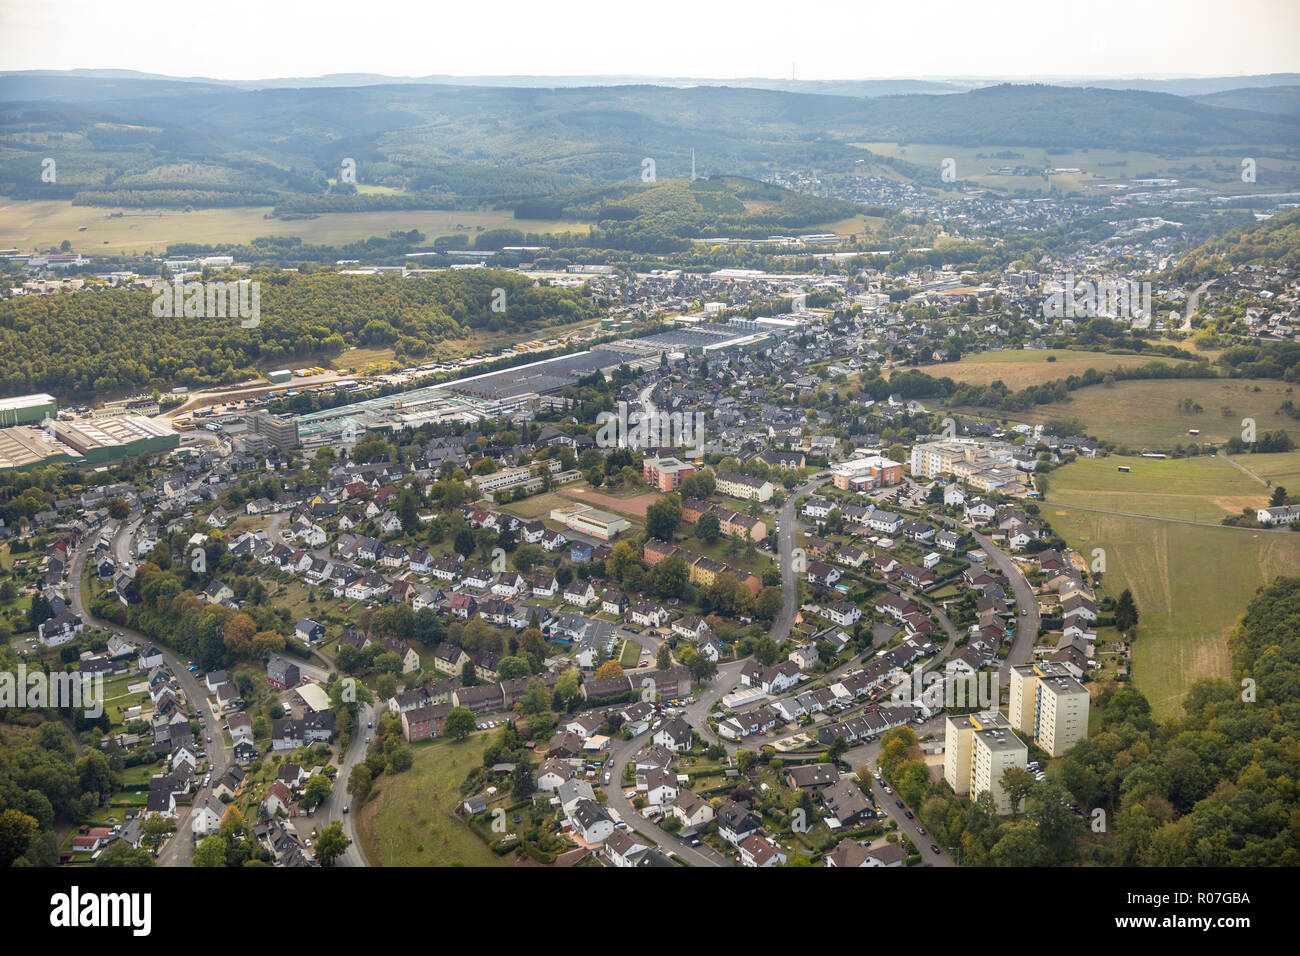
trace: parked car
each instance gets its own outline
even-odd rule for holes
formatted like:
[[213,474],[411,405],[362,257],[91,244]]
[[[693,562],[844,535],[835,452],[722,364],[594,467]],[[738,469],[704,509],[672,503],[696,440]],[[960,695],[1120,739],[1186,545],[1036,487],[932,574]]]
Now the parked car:
[[904,808],[904,803],[900,800],[896,800],[896,804],[898,808]]
[[931,843],[930,848],[931,852],[936,855],[940,855],[941,851],[938,845]]

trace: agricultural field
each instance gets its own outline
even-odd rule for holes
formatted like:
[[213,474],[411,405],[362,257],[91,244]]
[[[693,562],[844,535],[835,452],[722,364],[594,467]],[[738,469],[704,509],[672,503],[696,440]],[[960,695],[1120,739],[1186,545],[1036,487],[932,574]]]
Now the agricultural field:
[[1125,369],[1139,367],[1154,360],[1169,364],[1185,361],[1166,357],[1115,354],[1061,349],[980,352],[964,357],[959,362],[942,364],[925,370],[934,377],[947,377],[956,381],[979,385],[987,385],[999,380],[1014,391],[1074,375],[1081,375],[1091,368],[1103,373],[1118,368]]
[[396,776],[382,775],[358,817],[359,839],[371,865],[400,867],[461,865],[470,866],[508,866],[509,862],[493,853],[454,811],[461,802],[460,785],[471,770],[481,762],[483,750],[490,738],[491,731],[475,733],[462,743],[441,739],[412,747],[414,759],[411,769]]
[[[1071,392],[1067,401],[1036,406],[1012,415],[996,410],[962,407],[950,409],[956,413],[989,415],[1037,425],[1052,420],[1078,418],[1090,434],[1136,451],[1167,448],[1190,441],[1221,444],[1242,434],[1244,417],[1254,419],[1257,434],[1278,429],[1286,430],[1294,440],[1300,441],[1300,422],[1278,410],[1284,401],[1296,399],[1294,386],[1276,380],[1218,379],[1150,380],[1118,382],[1112,387],[1092,386]],[[1185,410],[1180,404],[1185,397],[1202,406],[1200,412]],[[1187,434],[1189,429],[1199,429],[1199,435],[1193,438]]]
[[1294,493],[1300,493],[1300,450],[1285,453],[1253,454],[1231,456],[1231,460],[1269,484],[1285,488]]
[[1200,526],[1156,519],[1116,516],[1043,504],[1041,515],[1073,548],[1091,559],[1094,548],[1104,549],[1107,571],[1101,576],[1105,589],[1114,596],[1126,587],[1132,590],[1141,617],[1133,649],[1133,676],[1136,687],[1147,696],[1158,718],[1181,714],[1180,702],[1193,682],[1201,677],[1230,677],[1229,633],[1258,588],[1279,575],[1300,575],[1300,535],[1294,533]]
[[[1114,455],[1095,459],[1081,458],[1050,473],[1046,507],[1059,503],[1139,515],[1215,523],[1227,516],[1240,514],[1243,508],[1258,508],[1267,504],[1268,489],[1224,458],[1206,456],[1182,459],[1150,459]],[[1119,466],[1131,468],[1128,473],[1118,471]]]
[[506,226],[528,232],[586,232],[587,223],[515,219],[508,210],[402,210],[356,213],[326,213],[311,218],[271,219],[272,206],[186,211],[175,209],[115,209],[106,207],[74,206],[67,200],[14,200],[0,200],[0,246],[24,249],[57,247],[64,239],[71,241],[75,251],[94,256],[95,252],[133,254],[148,252],[162,254],[168,245],[181,242],[210,244],[241,243],[263,236],[296,236],[311,244],[340,244],[417,228],[432,241],[435,237],[460,234],[468,238],[485,229]]

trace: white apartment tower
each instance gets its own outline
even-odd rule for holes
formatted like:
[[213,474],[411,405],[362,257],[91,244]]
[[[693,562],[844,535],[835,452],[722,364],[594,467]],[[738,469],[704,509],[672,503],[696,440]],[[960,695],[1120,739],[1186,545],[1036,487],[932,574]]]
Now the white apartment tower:
[[1062,665],[1055,663],[1037,663],[1011,667],[1010,721],[1015,728],[1031,736],[1038,745],[1053,757],[1059,757],[1086,735],[1091,697],[1086,688]]
[[1028,756],[1028,746],[1016,735],[1007,719],[997,711],[946,717],[944,776],[956,794],[973,800],[986,791],[991,794],[998,813],[1007,814],[1013,811],[1010,797],[1002,786],[1002,774],[1010,767],[1025,768]]

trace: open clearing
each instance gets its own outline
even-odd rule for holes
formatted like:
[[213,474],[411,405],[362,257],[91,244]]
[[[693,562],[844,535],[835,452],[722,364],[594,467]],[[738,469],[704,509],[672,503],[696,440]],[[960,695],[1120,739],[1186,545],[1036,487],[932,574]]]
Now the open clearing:
[[460,784],[474,767],[481,763],[483,751],[491,732],[478,732],[460,744],[444,738],[412,747],[414,759],[411,769],[397,776],[382,775],[377,782],[374,793],[361,809],[358,835],[370,864],[399,867],[420,866],[509,866],[509,862],[491,851],[454,811],[461,801]]
[[295,236],[310,244],[340,244],[417,228],[431,243],[436,237],[459,234],[471,238],[476,232],[505,225],[526,232],[586,232],[588,223],[515,219],[507,210],[402,210],[356,213],[327,213],[311,218],[284,219],[268,217],[273,207],[206,209],[185,212],[175,209],[130,209],[73,205],[67,200],[0,200],[0,246],[24,249],[54,247],[66,239],[72,242],[74,250],[92,256],[96,253],[163,253],[168,245],[181,242],[214,244],[243,243],[262,236]]
[[1181,714],[1180,702],[1194,680],[1209,676],[1230,677],[1228,635],[1257,589],[1278,575],[1300,574],[1300,534],[1269,532],[1179,524],[1155,519],[1115,516],[1043,505],[1042,514],[1073,548],[1089,557],[1095,548],[1104,548],[1107,567],[1101,583],[1112,596],[1130,587],[1141,615],[1133,653],[1134,683],[1149,700],[1158,717]]
[[581,487],[566,487],[561,490],[562,495],[598,508],[641,519],[645,518],[647,508],[661,496],[655,493],[648,493],[625,497],[617,497]]
[[[1257,434],[1283,428],[1295,439],[1300,440],[1300,422],[1277,410],[1285,400],[1296,400],[1294,386],[1277,380],[1213,379],[1145,380],[1118,382],[1112,387],[1092,386],[1071,392],[1068,401],[1041,405],[1013,413],[980,408],[953,408],[955,412],[980,415],[1038,424],[1053,420],[1079,418],[1089,434],[1138,451],[1163,449],[1190,442],[1221,444],[1243,432],[1242,419],[1253,418]],[[1179,403],[1186,397],[1203,407],[1200,413],[1182,410]],[[1188,429],[1199,429],[1199,436],[1187,436]]]
[[987,385],[999,380],[1014,391],[1073,375],[1081,375],[1091,368],[1103,373],[1119,368],[1125,369],[1139,367],[1154,360],[1167,364],[1180,363],[1184,361],[1167,357],[1114,354],[1058,349],[1042,350],[990,351],[963,357],[960,361],[927,367],[923,370],[934,377],[948,377],[956,381],[980,385]]
[[[1267,504],[1268,490],[1223,458],[1205,456],[1183,459],[1146,459],[1138,457],[1111,456],[1097,459],[1081,458],[1052,472],[1049,477],[1048,503],[1043,506],[1047,510],[1056,502],[1141,515],[1217,523],[1224,516],[1240,514],[1244,507],[1257,508]],[[1132,470],[1126,474],[1117,470],[1122,464]]]

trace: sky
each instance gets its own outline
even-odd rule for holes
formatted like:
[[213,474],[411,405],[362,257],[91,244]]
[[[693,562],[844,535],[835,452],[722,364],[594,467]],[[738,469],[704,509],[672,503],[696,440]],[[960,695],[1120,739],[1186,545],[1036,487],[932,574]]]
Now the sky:
[[234,79],[318,76],[333,73],[378,73],[392,76],[451,75],[628,75],[711,78],[752,77],[817,80],[883,78],[996,77],[1000,78],[1212,76],[1300,71],[1300,0],[889,0],[551,0],[493,0],[483,3],[437,0],[225,0],[197,4],[188,0],[0,0],[0,69],[129,69],[159,74]]

